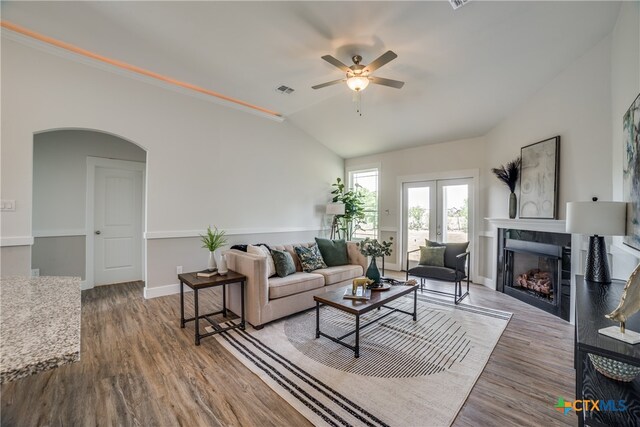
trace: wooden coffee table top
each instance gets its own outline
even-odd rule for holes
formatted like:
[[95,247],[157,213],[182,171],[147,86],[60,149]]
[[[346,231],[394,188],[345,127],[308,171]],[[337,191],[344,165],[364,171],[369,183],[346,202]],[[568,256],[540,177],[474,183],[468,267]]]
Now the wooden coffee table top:
[[375,309],[389,302],[412,292],[419,287],[416,283],[415,285],[405,285],[393,286],[388,291],[372,292],[370,300],[356,300],[344,298],[345,289],[352,287],[349,285],[324,294],[314,296],[315,301],[328,305],[349,313],[359,315]]

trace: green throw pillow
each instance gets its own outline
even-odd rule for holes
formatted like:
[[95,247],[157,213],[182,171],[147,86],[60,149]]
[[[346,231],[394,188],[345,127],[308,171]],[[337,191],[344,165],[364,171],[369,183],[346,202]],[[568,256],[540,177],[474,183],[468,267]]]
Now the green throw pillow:
[[319,250],[317,244],[308,248],[299,246],[293,247],[300,261],[302,268],[303,272],[310,272],[319,269],[328,267],[325,263]]
[[272,249],[271,254],[273,258],[277,275],[280,277],[285,277],[292,274],[296,273],[296,268],[295,263],[290,253],[285,250],[280,250]]
[[336,240],[325,239],[316,237],[315,240],[324,261],[327,266],[329,267],[345,265],[349,264],[346,241],[344,239]]
[[444,262],[445,246],[436,246],[428,247],[420,246],[420,259],[419,264],[422,265],[431,266],[444,267]]

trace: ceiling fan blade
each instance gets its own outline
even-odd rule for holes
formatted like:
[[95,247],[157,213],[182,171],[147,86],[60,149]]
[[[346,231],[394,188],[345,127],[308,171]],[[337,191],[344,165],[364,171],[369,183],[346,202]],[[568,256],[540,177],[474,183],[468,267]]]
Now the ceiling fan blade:
[[325,83],[312,86],[312,89],[318,89],[333,85],[340,83],[345,81],[347,79],[337,79],[339,80],[330,81]]
[[398,56],[393,51],[389,50],[371,63],[365,67],[365,71],[372,72],[386,64]]
[[372,83],[386,86],[394,88],[399,89],[403,87],[405,83],[404,82],[395,80],[378,77],[369,77],[369,79]]
[[338,68],[345,72],[351,71],[350,70],[350,68],[339,60],[330,55],[325,55],[321,57],[321,58]]

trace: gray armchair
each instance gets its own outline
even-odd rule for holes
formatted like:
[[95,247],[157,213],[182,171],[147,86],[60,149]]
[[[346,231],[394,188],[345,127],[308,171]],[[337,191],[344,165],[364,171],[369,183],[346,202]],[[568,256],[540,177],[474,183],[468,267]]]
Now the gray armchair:
[[[420,287],[421,291],[438,293],[454,297],[454,303],[458,304],[469,294],[470,274],[470,252],[467,251],[468,243],[450,243],[440,244],[433,242],[429,242],[431,246],[445,246],[444,266],[418,265],[412,268],[409,267],[409,254],[420,251],[420,248],[407,253],[406,278],[409,279],[409,275],[420,278]],[[426,290],[424,286],[427,279],[450,282],[454,283],[454,293],[428,289]],[[462,283],[466,278],[466,290],[463,294]]]

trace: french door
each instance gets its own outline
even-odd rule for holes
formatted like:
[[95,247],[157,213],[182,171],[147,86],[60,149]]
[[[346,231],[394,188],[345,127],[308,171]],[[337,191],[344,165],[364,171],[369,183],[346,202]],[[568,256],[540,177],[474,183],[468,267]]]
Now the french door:
[[[402,214],[403,224],[403,247],[402,266],[406,269],[407,253],[425,245],[426,239],[443,243],[468,242],[472,238],[473,210],[473,203],[472,178],[453,179],[413,182],[403,182]],[[420,256],[420,251],[409,254],[409,264],[418,263]]]

